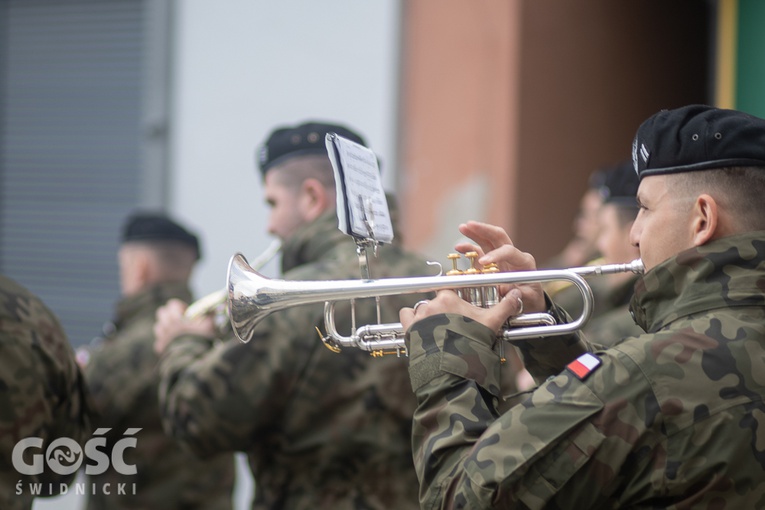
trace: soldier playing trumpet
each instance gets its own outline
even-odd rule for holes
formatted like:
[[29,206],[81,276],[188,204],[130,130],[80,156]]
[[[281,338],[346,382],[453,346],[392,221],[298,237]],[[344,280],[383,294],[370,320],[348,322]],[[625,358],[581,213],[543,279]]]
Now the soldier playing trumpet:
[[[249,344],[232,337],[210,349],[215,332],[211,320],[189,321],[183,317],[185,306],[176,301],[159,310],[156,327],[162,381],[161,406],[167,430],[201,456],[236,450],[247,452],[255,483],[254,509],[418,509],[417,482],[411,455],[411,417],[416,404],[409,385],[405,361],[394,356],[375,358],[360,350],[350,350],[339,356],[324,347],[314,329],[323,327],[323,304],[292,307],[270,315],[257,326]],[[329,131],[364,145],[362,137],[340,125],[311,122],[274,130],[258,152],[265,199],[270,208],[268,231],[282,240],[282,273],[286,280],[350,279],[360,277],[355,242],[337,229],[334,174],[325,146],[325,136]],[[381,246],[377,257],[370,257],[370,272],[375,278],[432,274],[425,262],[394,244]],[[395,321],[402,306],[411,306],[421,295],[384,297],[381,308],[384,321]],[[376,322],[375,300],[364,300],[355,307],[359,324]],[[337,312],[339,330],[350,330],[348,306]]]
[[[633,144],[633,163],[641,182],[637,194],[640,210],[630,233],[648,272],[637,282],[630,309],[646,334],[627,338],[606,351],[590,352],[577,336],[520,342],[527,368],[541,385],[525,401],[499,416],[494,405],[500,364],[496,350],[496,332],[522,303],[524,310],[562,313],[542,295],[539,285],[521,285],[507,292],[500,304],[488,310],[472,307],[447,290],[429,303],[400,311],[401,322],[408,330],[411,379],[419,400],[413,437],[422,508],[762,508],[765,491],[765,403],[765,220],[765,120],[739,112],[694,105],[657,113],[640,126]],[[481,264],[498,263],[503,270],[534,269],[533,257],[516,249],[502,228],[470,222],[459,229],[482,248]]]

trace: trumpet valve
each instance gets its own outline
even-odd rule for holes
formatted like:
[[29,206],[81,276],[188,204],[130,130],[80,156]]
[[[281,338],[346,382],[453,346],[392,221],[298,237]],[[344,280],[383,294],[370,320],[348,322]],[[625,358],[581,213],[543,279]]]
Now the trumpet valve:
[[[484,307],[483,291],[481,287],[468,287],[464,289],[464,295],[462,297],[472,304],[479,307]],[[466,275],[476,275],[481,273],[481,271],[475,267],[478,256],[478,252],[473,251],[465,253],[465,257],[470,260],[470,267],[463,273]]]
[[452,261],[452,269],[446,273],[447,276],[460,275],[464,273],[457,266],[458,261],[461,257],[461,253],[451,253],[446,257]]
[[466,274],[477,274],[481,272],[476,268],[476,261],[479,255],[476,251],[466,252],[465,257],[470,260],[470,268],[465,271]]
[[[446,275],[449,276],[461,275],[465,273],[457,267],[458,262],[461,257],[461,253],[451,253],[447,255],[448,259],[452,261],[452,269],[447,272]],[[458,296],[463,299],[467,299],[465,293],[462,289],[456,289]]]
[[[499,303],[500,298],[498,286],[485,286],[481,287],[482,291],[483,306],[486,308],[492,307]],[[491,274],[498,273],[499,269],[496,263],[490,263],[482,269],[482,274]]]

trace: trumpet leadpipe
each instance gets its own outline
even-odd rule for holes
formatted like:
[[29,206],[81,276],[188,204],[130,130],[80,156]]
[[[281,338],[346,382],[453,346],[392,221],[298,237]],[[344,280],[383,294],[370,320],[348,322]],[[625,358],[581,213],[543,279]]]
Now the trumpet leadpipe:
[[187,318],[192,319],[213,313],[215,313],[217,308],[225,305],[227,297],[226,289],[220,289],[209,294],[190,304],[183,315]]
[[[223,322],[226,322],[228,292],[227,288],[222,288],[209,294],[190,304],[183,315],[187,318],[192,319],[208,315],[213,315],[217,318],[223,316]],[[273,259],[281,249],[281,242],[274,239],[266,249],[254,259],[252,267],[257,270],[260,269]]]

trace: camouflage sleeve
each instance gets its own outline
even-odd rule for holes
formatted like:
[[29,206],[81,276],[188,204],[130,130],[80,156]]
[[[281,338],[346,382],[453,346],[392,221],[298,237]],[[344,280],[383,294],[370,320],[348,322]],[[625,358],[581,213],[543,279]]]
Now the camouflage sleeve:
[[[60,490],[61,484],[70,482],[75,475],[58,475],[48,468],[30,478],[20,476],[11,462],[11,453],[19,440],[35,437],[44,440],[40,451],[46,451],[51,442],[60,438],[68,438],[84,445],[91,431],[90,403],[82,374],[75,361],[72,349],[58,320],[43,303],[19,287],[4,288],[0,280],[0,476],[8,473],[25,482],[43,482],[43,489]],[[25,450],[25,462],[30,463],[35,448]],[[5,492],[0,490],[1,499]]]
[[[630,451],[621,435],[627,426],[638,438],[645,427],[639,412],[628,415],[634,422],[613,421],[613,430],[595,423],[606,404],[593,390],[566,371],[542,385],[524,402],[497,418],[495,393],[499,362],[493,348],[494,334],[481,325],[458,316],[440,315],[416,323],[410,330],[410,375],[418,400],[413,433],[414,458],[420,483],[421,508],[542,508],[553,500],[573,508],[591,507],[614,479],[609,463],[619,465]],[[623,367],[603,372],[595,383],[622,391],[633,391],[631,379],[616,376],[630,369]],[[615,398],[623,408],[625,394]]]
[[[268,336],[256,334],[250,342],[245,344],[234,338],[212,345],[210,340],[199,337],[185,336],[174,340],[160,358],[159,366],[160,384],[159,390],[160,412],[165,430],[192,450],[195,454],[206,457],[223,452],[244,450],[251,447],[260,430],[269,426],[285,405],[294,377],[293,362],[300,363],[304,354],[294,347],[289,335],[280,336],[278,342],[269,341]],[[264,323],[273,324],[268,319]]]
[[95,410],[98,415],[98,427],[111,427],[114,433],[123,433],[116,428],[133,413],[143,394],[153,388],[156,383],[156,358],[150,342],[137,342],[119,338],[113,341],[109,340],[94,350],[84,370]]
[[438,507],[448,502],[449,497],[441,492],[443,485],[457,474],[466,454],[484,431],[487,425],[496,419],[500,382],[500,363],[498,354],[492,348],[497,336],[482,324],[457,315],[445,314],[430,317],[414,324],[408,333],[409,367],[411,383],[419,402],[414,417],[413,440],[415,465],[420,483],[420,499],[422,508]]
[[222,344],[215,350],[210,339],[189,335],[185,335],[174,340],[160,357],[158,368],[160,380],[158,392],[161,419],[164,430],[198,455],[206,457],[231,449],[214,439],[205,431],[213,429],[213,437],[218,438],[219,434],[215,427],[218,401],[215,396],[225,399],[223,388],[210,378],[222,382],[215,372],[222,374],[230,372],[222,352]]
[[[533,377],[536,383],[540,384],[552,376],[559,374],[567,364],[585,352],[591,351],[592,347],[580,333],[512,341],[521,353],[525,367]],[[570,322],[571,318],[565,310],[552,301],[545,295],[548,311],[558,323]]]

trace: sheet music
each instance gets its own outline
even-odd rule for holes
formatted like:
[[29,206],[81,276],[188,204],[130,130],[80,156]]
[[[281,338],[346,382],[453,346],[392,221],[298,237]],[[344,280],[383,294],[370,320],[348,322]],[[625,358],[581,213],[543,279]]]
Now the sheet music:
[[390,243],[393,238],[393,230],[385,194],[383,189],[376,155],[368,148],[333,133],[327,133],[326,142],[328,154],[332,163],[335,175],[337,202],[338,228],[348,235],[363,239],[371,239],[379,243]]

